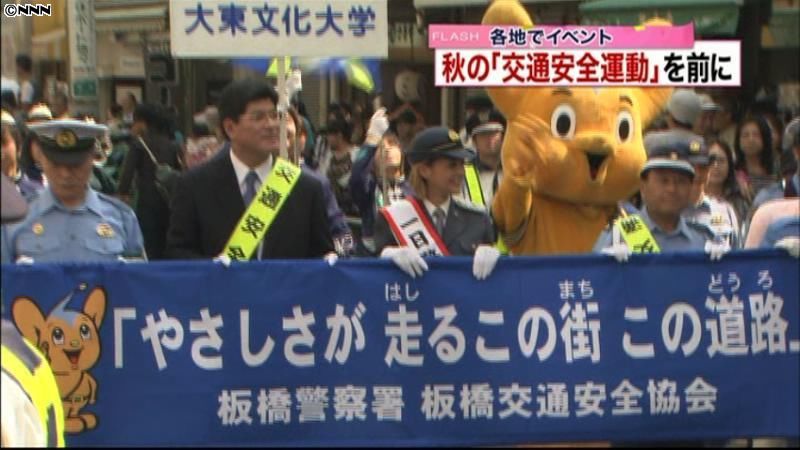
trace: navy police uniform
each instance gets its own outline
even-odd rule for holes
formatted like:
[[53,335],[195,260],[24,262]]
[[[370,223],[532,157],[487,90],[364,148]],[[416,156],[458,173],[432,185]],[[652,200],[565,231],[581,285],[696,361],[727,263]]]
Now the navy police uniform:
[[[97,192],[88,186],[84,204],[74,209],[63,205],[50,188],[43,190],[30,200],[28,214],[22,222],[4,227],[2,260],[7,263],[16,261],[22,257],[29,258],[36,262],[93,261],[114,261],[120,257],[145,258],[142,234],[136,217],[131,208],[119,200]],[[62,165],[79,165],[91,157],[95,144],[95,139],[104,133],[106,127],[74,120],[57,120],[29,126],[45,156],[54,163]]]
[[[444,205],[437,205],[445,211],[444,227],[440,236],[452,256],[472,256],[479,245],[492,245],[494,241],[494,232],[490,217],[485,209],[463,201],[454,196]],[[457,133],[445,127],[432,127],[423,131],[416,136],[405,156],[410,163],[414,164],[442,157],[464,160],[472,159],[475,155],[471,150],[464,148]],[[377,214],[375,237],[375,245],[379,255],[385,247],[398,245],[383,214]],[[416,197],[420,204],[424,206],[425,212],[433,224],[432,216],[436,206],[424,199]]]

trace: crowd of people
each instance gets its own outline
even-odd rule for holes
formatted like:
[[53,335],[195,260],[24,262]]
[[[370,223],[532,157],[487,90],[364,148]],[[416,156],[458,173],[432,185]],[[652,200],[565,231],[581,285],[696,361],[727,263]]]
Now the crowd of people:
[[[492,202],[503,176],[502,151],[507,122],[485,95],[467,98],[464,126],[459,133],[442,126],[427,127],[417,105],[405,103],[389,111],[382,107],[367,120],[345,103],[331,104],[326,123],[316,127],[296,100],[281,111],[277,91],[264,80],[233,81],[223,92],[219,104],[195,113],[187,138],[177,131],[174,111],[127,97],[108,111],[106,125],[96,124],[88,117],[72,117],[62,98],[43,104],[32,94],[3,95],[2,170],[30,202],[30,212],[23,222],[3,229],[3,262],[189,258],[226,258],[240,222],[272,172],[278,155],[281,119],[286,120],[288,158],[302,169],[300,176],[251,255],[253,259],[379,256],[392,259],[409,274],[420,275],[426,266],[423,255],[475,255],[475,273],[487,276],[499,256],[508,253],[491,220]],[[737,109],[729,97],[681,89],[674,91],[661,118],[653,122],[643,136],[648,159],[641,173],[641,191],[619,206],[619,215],[639,217],[660,250],[704,250],[718,257],[732,249],[761,246],[748,232],[757,209],[779,199],[796,197],[799,189],[800,118],[783,123],[779,113],[768,101]],[[594,250],[625,260],[635,249],[613,223],[598,237]],[[774,243],[799,234],[797,214],[779,214],[783,234]],[[415,217],[422,225],[409,231],[401,228]],[[173,173],[175,181],[165,188],[164,171]],[[774,225],[759,223],[759,234]]]

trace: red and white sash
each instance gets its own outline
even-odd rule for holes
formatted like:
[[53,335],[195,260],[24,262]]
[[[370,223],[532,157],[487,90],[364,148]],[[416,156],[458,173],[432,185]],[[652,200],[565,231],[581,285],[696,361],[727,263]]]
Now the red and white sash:
[[395,238],[400,246],[411,246],[417,249],[422,256],[449,256],[450,254],[441,237],[432,224],[419,201],[412,197],[408,197],[393,204],[380,210],[390,227]]

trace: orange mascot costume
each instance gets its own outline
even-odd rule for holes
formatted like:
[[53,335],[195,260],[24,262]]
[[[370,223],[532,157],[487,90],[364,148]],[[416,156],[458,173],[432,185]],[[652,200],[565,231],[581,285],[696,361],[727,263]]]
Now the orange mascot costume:
[[[614,214],[617,203],[628,198],[637,191],[640,180],[639,173],[646,159],[641,130],[664,108],[672,89],[650,88],[573,88],[565,86],[547,87],[517,87],[487,88],[489,95],[509,122],[502,150],[504,176],[494,200],[492,211],[497,226],[512,254],[522,255],[590,252],[602,229]],[[517,0],[494,0],[484,16],[483,24],[520,26],[529,29],[533,24],[523,6]]]

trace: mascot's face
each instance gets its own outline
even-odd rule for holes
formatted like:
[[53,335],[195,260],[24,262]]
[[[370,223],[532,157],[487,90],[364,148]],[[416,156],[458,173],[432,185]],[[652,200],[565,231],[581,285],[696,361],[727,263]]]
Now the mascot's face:
[[[610,205],[633,194],[640,184],[639,173],[646,159],[642,138],[642,130],[661,110],[671,94],[671,89],[653,88],[576,88],[555,86],[551,87],[521,87],[487,88],[487,92],[508,121],[508,129],[503,146],[503,165],[505,174],[518,183],[531,186],[535,193],[574,204],[593,205]],[[482,24],[513,25],[531,28],[533,24],[524,7],[517,0],[494,0],[485,14]]]
[[642,142],[642,126],[636,89],[619,89],[567,88],[556,87],[552,88],[527,88],[524,105],[518,116],[510,121],[511,132],[504,145],[504,167],[514,171],[513,176],[528,180],[537,193],[574,203],[597,204],[611,204],[632,194],[638,186],[640,170],[646,158]]

